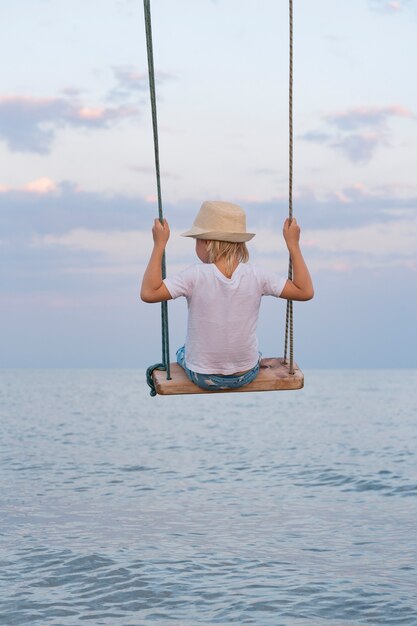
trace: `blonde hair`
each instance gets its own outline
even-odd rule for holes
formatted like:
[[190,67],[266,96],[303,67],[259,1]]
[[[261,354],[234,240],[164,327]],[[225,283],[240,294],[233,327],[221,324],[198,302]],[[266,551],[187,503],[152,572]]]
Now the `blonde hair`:
[[231,277],[233,273],[233,265],[237,262],[246,263],[249,259],[249,253],[245,243],[241,242],[238,243],[234,242],[207,240],[208,262],[210,263],[214,263],[224,257],[225,263],[226,276]]

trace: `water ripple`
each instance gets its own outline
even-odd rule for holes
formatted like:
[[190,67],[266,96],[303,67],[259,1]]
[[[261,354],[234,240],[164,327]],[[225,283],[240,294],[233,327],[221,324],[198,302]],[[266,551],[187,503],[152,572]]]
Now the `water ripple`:
[[0,381],[1,432],[0,443],[0,623],[6,626],[76,626],[90,622],[94,626],[174,626],[249,624],[271,626],[417,625],[417,499],[417,409],[408,390],[416,387],[417,373],[309,372],[307,389],[296,394],[247,394],[194,398],[149,399],[140,373],[128,371],[32,372],[3,372]]

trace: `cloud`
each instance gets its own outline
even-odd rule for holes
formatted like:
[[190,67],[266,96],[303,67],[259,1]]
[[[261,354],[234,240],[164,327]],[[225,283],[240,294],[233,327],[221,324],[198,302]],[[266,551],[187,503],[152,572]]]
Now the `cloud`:
[[52,234],[48,234],[41,236],[35,236],[32,241],[33,246],[39,248],[63,248],[77,252],[88,252],[107,259],[111,263],[123,264],[136,262],[146,259],[146,255],[151,245],[150,237],[150,233],[145,231],[119,231],[121,230],[104,231],[78,228],[60,235]]
[[[134,230],[107,230],[76,228],[61,234],[50,233],[32,236],[30,245],[36,248],[44,248],[55,249],[62,248],[74,252],[91,253],[101,264],[105,261],[112,265],[133,266],[137,272],[137,264],[147,262],[152,248],[152,237],[150,229]],[[180,262],[188,257],[190,252],[193,248],[193,243],[181,236],[182,229],[171,229],[171,235],[169,243],[169,256],[176,262]]]
[[[308,229],[303,232],[302,244],[312,268],[338,271],[395,266],[403,266],[417,271],[417,215],[409,219],[400,218],[389,223],[373,223],[354,228]],[[77,265],[64,271],[77,273],[82,271],[117,274],[137,274],[140,267],[148,261],[152,243],[149,231],[138,230],[130,231],[117,230],[109,231],[86,229],[75,229],[60,235],[50,234],[32,237],[31,246],[40,249],[56,250],[61,248],[76,254],[87,253],[88,262],[81,267]],[[256,237],[251,244],[251,251],[256,260],[267,265],[286,267],[287,252],[278,232],[259,228]],[[180,236],[181,230],[173,229],[167,251],[169,269],[172,273],[172,266],[179,268],[186,266],[192,261],[193,249],[188,241]]]
[[303,139],[307,141],[314,142],[312,143],[324,144],[328,143],[332,136],[328,133],[323,132],[319,131],[309,131],[302,136]]
[[[389,268],[405,268],[417,273],[417,216],[415,212],[413,216],[402,217],[389,223],[374,223],[352,228],[306,229],[302,232],[302,247],[309,266],[313,272],[322,270],[339,272],[377,270]],[[261,262],[272,267],[282,266],[285,257],[280,250],[277,235],[268,231],[260,230],[251,244],[259,256]]]
[[72,86],[68,86],[61,89],[60,88],[60,93],[64,95],[64,96],[77,97],[81,95],[82,94],[82,90]]
[[52,180],[47,177],[43,177],[30,182],[23,186],[22,190],[32,193],[41,194],[45,194],[57,191],[57,186]]
[[137,110],[130,106],[107,107],[101,106],[86,106],[76,98],[70,97],[57,97],[39,98],[14,95],[0,96],[0,139],[4,140],[11,151],[20,152],[32,152],[40,154],[49,154],[58,129],[67,126],[78,128],[95,129],[107,129],[114,123],[137,116]]
[[306,141],[329,146],[340,151],[353,163],[362,163],[369,162],[380,147],[386,147],[390,145],[389,121],[394,118],[415,119],[415,115],[411,111],[400,105],[395,104],[390,106],[380,107],[363,106],[348,109],[344,111],[336,112],[326,115],[323,119],[330,131],[314,130],[306,133],[300,137]]
[[[62,266],[54,262],[55,271],[79,273],[92,272],[111,274],[137,274],[147,261],[152,245],[151,228],[156,208],[154,202],[150,203],[142,199],[86,193],[66,184],[57,184],[46,177],[23,185],[20,189],[28,190],[21,200],[30,195],[35,199],[43,192],[38,204],[44,213],[42,222],[39,215],[36,223],[23,219],[27,229],[25,239],[31,250],[62,261]],[[302,226],[302,243],[314,268],[344,271],[352,268],[398,266],[416,268],[417,250],[417,188],[406,190],[393,187],[369,188],[359,182],[349,187],[328,193],[319,198],[307,190],[296,199],[297,215]],[[277,202],[245,204],[248,215],[248,226],[257,233],[250,247],[254,257],[271,266],[286,265],[287,252],[282,239],[281,231],[286,207],[285,198],[280,208]],[[165,211],[170,221],[171,233],[167,254],[170,271],[183,267],[193,261],[193,243],[179,235],[194,218],[195,203],[188,207],[168,206]],[[30,213],[34,215],[34,204],[30,202]]]
[[391,105],[384,107],[364,107],[366,106],[352,108],[341,112],[337,112],[330,114],[325,117],[326,121],[340,130],[349,131],[364,127],[369,128],[374,128],[385,129],[390,118],[394,117],[407,118],[414,118],[413,113],[400,105]]
[[138,92],[146,92],[148,88],[148,75],[144,72],[140,72],[131,66],[116,66],[112,68],[116,82],[116,86],[109,92],[108,97],[109,100],[126,100],[132,95],[137,95]]
[[[43,155],[49,154],[59,129],[65,127],[92,129],[106,129],[121,121],[138,117],[138,94],[148,92],[148,74],[139,71],[132,66],[125,65],[112,67],[116,86],[103,98],[116,104],[112,106],[86,104],[81,99],[82,92],[73,86],[68,86],[60,90],[59,96],[39,98],[12,94],[0,96],[0,137],[12,152],[30,152]],[[162,83],[176,77],[166,72],[157,72],[156,81]]]
[[371,9],[378,12],[387,13],[397,13],[402,11],[408,3],[406,0],[398,1],[400,0],[393,0],[389,1],[385,0],[371,0]]
[[[148,89],[148,74],[144,72],[139,71],[131,65],[124,65],[122,66],[113,66],[113,70],[116,86],[108,93],[108,100],[113,101],[126,101],[132,97],[137,98],[138,93],[147,93]],[[155,76],[156,83],[161,84],[168,80],[174,79],[175,76],[166,72],[158,71]]]
[[348,157],[350,161],[357,163],[370,161],[376,149],[381,145],[386,145],[387,143],[384,137],[379,135],[377,133],[369,134],[353,134],[346,137],[342,137],[329,145],[340,150]]
[[31,181],[30,181],[19,187],[12,188],[5,185],[0,185],[0,194],[7,194],[19,192],[26,192],[30,194],[42,195],[52,193],[57,191],[58,187],[54,181],[47,177],[42,177]]
[[[57,181],[46,174],[40,177],[13,187],[0,183],[0,231],[7,240],[26,239],[34,233],[61,235],[77,229],[108,231],[143,230],[150,233],[153,220],[157,213],[157,204],[155,199],[131,195],[102,193],[83,190],[73,181]],[[304,229],[323,229],[359,227],[371,223],[390,223],[401,215],[405,218],[417,212],[417,186],[383,186],[370,188],[358,181],[348,187],[320,191],[307,188],[299,188],[294,199],[294,212]],[[260,229],[269,229],[279,234],[288,211],[288,200],[285,194],[265,202],[255,198],[230,198],[244,207],[247,213],[248,228],[256,232]],[[173,229],[186,230],[192,222],[199,204],[198,200],[191,198],[178,204],[164,203],[164,213]]]
[[400,219],[387,223],[377,223],[365,225],[357,228],[314,230],[308,232],[309,248],[315,248],[323,253],[360,255],[364,258],[370,259],[383,265],[390,264],[392,260],[411,261],[417,259],[417,217],[410,219]]

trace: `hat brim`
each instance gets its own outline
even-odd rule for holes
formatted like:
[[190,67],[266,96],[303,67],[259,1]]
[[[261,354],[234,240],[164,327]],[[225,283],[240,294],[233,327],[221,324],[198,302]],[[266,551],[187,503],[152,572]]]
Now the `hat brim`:
[[199,239],[211,240],[216,241],[222,241],[234,243],[239,243],[246,242],[252,239],[256,235],[253,233],[229,233],[221,231],[204,231],[200,229],[194,227],[191,229],[181,234],[181,236],[194,238]]

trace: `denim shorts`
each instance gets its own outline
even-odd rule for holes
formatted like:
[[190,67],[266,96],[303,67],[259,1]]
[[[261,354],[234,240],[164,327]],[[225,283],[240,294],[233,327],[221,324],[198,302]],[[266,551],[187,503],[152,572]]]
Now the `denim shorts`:
[[259,372],[260,362],[259,360],[255,367],[241,375],[227,375],[207,374],[197,373],[190,370],[186,367],[185,360],[185,346],[183,346],[178,349],[176,354],[177,358],[177,362],[184,370],[190,380],[201,388],[208,391],[232,389],[241,387],[253,381]]

